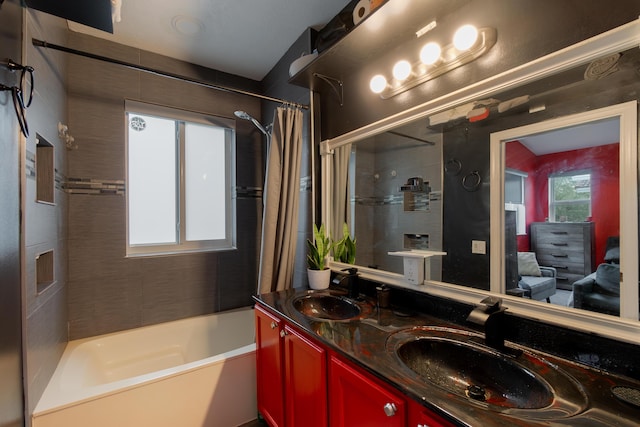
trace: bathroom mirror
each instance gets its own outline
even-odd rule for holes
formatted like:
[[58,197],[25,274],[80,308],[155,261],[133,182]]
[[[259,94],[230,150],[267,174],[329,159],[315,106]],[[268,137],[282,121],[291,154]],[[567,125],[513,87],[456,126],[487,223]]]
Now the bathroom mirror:
[[[563,307],[506,293],[505,213],[504,186],[505,177],[504,148],[508,141],[524,138],[529,133],[499,134],[507,131],[626,103],[636,104],[640,90],[640,53],[637,48],[637,36],[633,32],[635,23],[595,38],[590,41],[540,59],[510,72],[460,90],[456,94],[429,101],[421,106],[322,143],[323,177],[327,190],[323,195],[323,220],[332,227],[345,221],[353,227],[363,257],[356,256],[356,263],[366,276],[404,286],[401,264],[390,256],[385,261],[363,255],[370,249],[380,254],[414,247],[438,250],[448,237],[442,230],[442,206],[461,192],[473,193],[478,188],[491,188],[490,215],[479,223],[490,238],[484,249],[490,258],[490,273],[483,284],[439,281],[439,274],[445,278],[447,271],[440,268],[438,256],[430,259],[432,279],[424,289],[443,295],[475,301],[481,289],[501,293],[519,310],[537,318],[555,318],[559,324],[569,318],[592,323],[598,319],[614,317],[590,311]],[[620,140],[620,202],[631,199],[635,204],[620,206],[618,218],[600,217],[598,224],[619,224],[621,263],[623,269],[621,317],[635,322],[631,329],[637,333],[638,307],[638,283],[637,276],[638,238],[637,188],[623,188],[623,182],[637,175],[637,131],[627,121],[633,114],[628,104],[624,113],[615,112],[607,117],[619,118]],[[469,133],[470,129],[487,150],[491,149],[487,170],[467,170],[453,157],[447,155],[447,135],[454,132]],[[429,212],[404,212],[405,193],[400,187],[410,186],[412,177],[430,181]],[[411,145],[409,139],[395,134],[408,135],[436,143],[421,147],[418,140],[410,150],[428,153],[415,162],[425,165],[420,169],[402,169],[403,163],[388,165],[396,146]],[[438,180],[447,174],[459,173],[461,185],[452,192],[443,191]],[[366,194],[359,184],[366,176],[374,198],[366,208],[376,214],[358,212]],[[355,161],[344,160],[341,167],[333,158],[342,146],[355,154]],[[470,121],[466,115],[476,108],[487,108],[488,118]],[[420,246],[419,239],[405,239],[406,234],[423,235],[428,225],[430,246]],[[375,182],[393,181],[392,194],[376,193]],[[387,230],[395,230],[389,247],[376,248]],[[359,169],[358,156],[366,156],[376,158],[369,163],[369,170]],[[343,188],[343,206],[336,210],[336,192]],[[606,120],[601,117],[582,116],[583,123]],[[529,239],[531,221],[524,220],[525,234]],[[605,256],[597,253],[592,269]],[[580,124],[570,120],[571,124],[559,124],[560,128]],[[604,319],[600,324],[604,330],[610,326]],[[586,214],[583,223],[595,219]],[[547,132],[534,127],[534,134]],[[611,230],[603,232],[613,237],[616,233]],[[529,173],[520,170],[526,181]],[[605,332],[615,336],[614,328]],[[397,207],[394,212],[385,203]],[[509,172],[518,172],[516,166]]]

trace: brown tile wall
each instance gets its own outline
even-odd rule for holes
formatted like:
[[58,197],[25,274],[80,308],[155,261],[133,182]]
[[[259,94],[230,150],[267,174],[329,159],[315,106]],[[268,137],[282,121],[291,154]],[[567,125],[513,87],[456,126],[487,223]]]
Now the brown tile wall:
[[[23,43],[26,52],[22,62],[35,68],[35,92],[33,102],[27,113],[30,134],[24,147],[23,191],[22,198],[24,229],[23,284],[24,312],[23,316],[24,342],[24,370],[26,389],[26,414],[31,414],[53,373],[67,341],[67,305],[68,281],[67,258],[67,230],[68,198],[59,184],[55,186],[53,204],[36,202],[36,181],[35,170],[36,136],[43,138],[53,146],[56,180],[64,180],[67,167],[67,151],[64,143],[58,136],[58,122],[67,123],[66,84],[66,58],[63,53],[37,48],[32,45],[31,38],[45,39],[51,43],[65,44],[67,39],[66,21],[29,9],[24,9],[27,18]],[[53,251],[53,283],[38,292],[36,281],[36,258],[40,253]],[[31,425],[27,415],[26,424]]]
[[[126,195],[105,195],[69,194],[69,330],[70,340],[249,305],[256,284],[262,202],[260,198],[240,192],[237,202],[238,251],[145,258],[126,258]],[[91,179],[99,181],[125,179],[125,128],[124,103],[127,99],[233,118],[234,110],[244,110],[260,118],[260,101],[254,98],[215,90],[79,56],[73,54],[69,59],[69,127],[79,148],[69,153],[69,178]],[[241,87],[246,90],[259,91],[259,83],[77,33],[70,33],[70,47],[172,73],[227,86]],[[237,187],[262,187],[262,138],[249,122],[238,120],[237,125]]]

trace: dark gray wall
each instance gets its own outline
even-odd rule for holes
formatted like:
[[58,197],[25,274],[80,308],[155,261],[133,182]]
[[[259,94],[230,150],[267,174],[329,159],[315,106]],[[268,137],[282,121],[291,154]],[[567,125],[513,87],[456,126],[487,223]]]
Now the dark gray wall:
[[[303,287],[307,285],[306,260],[306,240],[312,238],[312,228],[311,155],[312,151],[311,142],[311,110],[304,110],[304,118],[300,192],[300,204],[294,277],[293,287]],[[307,29],[295,42],[262,81],[262,89],[265,95],[309,106],[310,100],[310,94],[309,90],[288,83],[289,77],[288,71],[291,63],[303,54],[310,54],[315,41],[316,32],[312,29]],[[262,121],[267,124],[273,121],[274,111],[280,105],[267,101],[262,103]]]
[[[488,53],[471,64],[466,65],[393,98],[385,100],[369,91],[369,79],[383,70],[388,71],[397,57],[415,57],[423,40],[416,40],[413,29],[406,30],[406,38],[393,40],[393,55],[370,56],[361,64],[345,64],[352,72],[344,74],[338,69],[332,77],[338,77],[344,82],[344,106],[340,106],[335,96],[326,85],[317,85],[323,95],[322,110],[322,139],[331,138],[451,92],[455,90],[512,68],[638,18],[640,14],[640,3],[636,0],[617,0],[613,2],[604,2],[600,0],[455,0],[410,1],[410,5],[425,15],[424,26],[432,19],[437,19],[437,27],[429,34],[436,38],[448,36],[463,23],[473,23],[480,27],[489,26],[497,29],[497,42]],[[431,9],[445,11],[443,16],[429,14]],[[385,24],[392,26],[403,25],[389,18]],[[359,52],[359,57],[367,57],[365,53]],[[363,50],[371,46],[357,46]]]
[[[67,166],[67,150],[64,141],[58,137],[58,123],[68,123],[67,112],[66,55],[60,52],[35,48],[30,41],[32,37],[42,38],[45,34],[48,42],[60,44],[66,44],[68,30],[66,20],[27,8],[24,48],[25,52],[24,62],[34,67],[35,83],[36,90],[32,104],[28,111],[30,135],[25,141],[23,191],[21,195],[23,214],[23,280],[25,374],[27,426],[31,423],[30,416],[48,383],[64,350],[67,340],[67,297],[68,287],[67,264],[67,227],[68,197],[63,188]],[[38,180],[37,138],[45,139],[52,146],[55,183],[48,182],[53,186],[53,203],[37,202]],[[52,253],[53,280],[49,283],[38,284],[37,268],[38,258],[41,253]]]
[[[24,424],[23,408],[21,316],[20,253],[20,230],[19,167],[20,163],[19,152],[20,143],[17,123],[10,92],[0,92],[0,264],[0,310],[2,322],[0,329],[0,371],[2,375],[0,382],[0,426],[20,426]],[[22,13],[16,1],[8,1],[0,9],[0,61],[9,58],[22,62],[21,49]],[[10,87],[17,84],[17,77],[1,66],[0,71],[0,83]]]

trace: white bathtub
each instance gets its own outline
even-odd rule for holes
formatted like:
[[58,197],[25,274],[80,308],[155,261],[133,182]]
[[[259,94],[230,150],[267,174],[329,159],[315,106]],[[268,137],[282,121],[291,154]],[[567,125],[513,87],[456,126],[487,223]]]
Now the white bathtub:
[[32,427],[113,427],[117,426],[156,427],[234,427],[255,419],[257,415],[255,359],[255,341],[253,309],[248,308],[192,318],[69,342],[53,376],[34,411],[32,418]]

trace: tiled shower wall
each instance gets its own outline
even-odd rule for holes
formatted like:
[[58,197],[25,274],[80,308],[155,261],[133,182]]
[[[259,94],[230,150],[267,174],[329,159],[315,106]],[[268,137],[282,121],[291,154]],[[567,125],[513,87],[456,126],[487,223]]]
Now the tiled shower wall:
[[[442,250],[442,198],[440,194],[442,186],[442,135],[430,135],[429,140],[436,144],[408,143],[406,139],[387,133],[374,136],[375,142],[366,144],[376,148],[361,149],[356,143],[356,196],[352,203],[356,203],[356,228],[357,248],[356,263],[399,273],[403,272],[403,258],[388,255],[388,251],[400,251],[405,249],[404,234],[429,234],[429,250]],[[404,196],[400,189],[411,177],[420,177],[430,185],[432,193],[428,211],[406,211],[403,204]],[[432,279],[440,280],[441,258],[437,256],[430,258]]]
[[[66,21],[31,9],[24,9],[27,18],[23,44],[26,53],[23,62],[35,68],[35,94],[31,107],[26,111],[30,133],[26,141],[24,156],[24,171],[22,200],[24,225],[23,294],[26,309],[23,322],[24,328],[26,403],[27,414],[31,414],[55,369],[67,341],[67,307],[68,285],[67,256],[67,227],[68,197],[62,188],[67,166],[67,151],[64,143],[58,136],[58,122],[67,123],[66,84],[66,56],[62,53],[34,47],[31,42],[31,38],[45,39],[51,43],[66,44],[67,38]],[[45,140],[52,146],[55,171],[55,183],[52,203],[36,202],[36,165],[38,161],[36,143],[37,138]],[[43,253],[49,253],[53,269],[53,281],[38,279],[36,273],[37,258]],[[30,420],[27,416],[26,423],[30,426]]]
[[[231,251],[158,257],[126,258],[126,196],[112,192],[101,194],[71,193],[69,197],[69,330],[70,340],[249,305],[256,286],[262,201],[244,188],[262,187],[263,161],[263,136],[247,121],[237,120],[237,250]],[[260,102],[254,98],[215,90],[74,55],[69,57],[69,130],[75,138],[78,148],[69,153],[68,178],[116,182],[125,181],[125,133],[124,100],[128,99],[232,118],[234,110],[244,110],[255,117],[260,117]],[[72,48],[226,86],[238,87],[252,91],[259,91],[259,83],[77,33],[70,33],[70,44]]]

